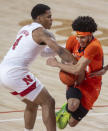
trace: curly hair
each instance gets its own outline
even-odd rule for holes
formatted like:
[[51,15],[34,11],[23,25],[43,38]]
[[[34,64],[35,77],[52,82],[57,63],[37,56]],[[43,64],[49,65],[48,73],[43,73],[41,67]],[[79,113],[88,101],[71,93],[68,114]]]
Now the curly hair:
[[92,33],[96,31],[97,29],[97,25],[92,17],[86,16],[80,16],[74,20],[72,24],[72,27],[74,31],[88,32],[91,32]]

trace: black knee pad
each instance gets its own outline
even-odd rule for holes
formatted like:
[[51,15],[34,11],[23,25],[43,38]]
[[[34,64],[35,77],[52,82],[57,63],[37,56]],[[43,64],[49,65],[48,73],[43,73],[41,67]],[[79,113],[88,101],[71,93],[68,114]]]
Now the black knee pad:
[[81,91],[77,88],[74,88],[72,85],[71,88],[70,86],[66,92],[66,96],[67,100],[70,98],[76,98],[81,99],[82,95]]

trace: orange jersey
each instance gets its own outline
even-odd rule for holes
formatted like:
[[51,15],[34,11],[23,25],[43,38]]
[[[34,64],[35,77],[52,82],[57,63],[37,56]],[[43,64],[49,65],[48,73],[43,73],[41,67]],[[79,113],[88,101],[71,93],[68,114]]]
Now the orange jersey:
[[75,55],[78,60],[83,56],[91,61],[89,65],[87,66],[85,70],[86,72],[86,77],[84,81],[78,86],[75,88],[79,88],[82,93],[82,97],[81,102],[84,107],[89,110],[91,107],[92,109],[93,104],[96,100],[99,95],[99,94],[101,87],[101,78],[102,80],[101,76],[89,78],[88,75],[89,73],[102,69],[103,65],[103,52],[100,42],[95,38],[93,39],[85,49],[83,49],[80,47],[80,43],[77,41],[76,36],[71,36],[67,41],[66,45],[66,49],[68,50]]

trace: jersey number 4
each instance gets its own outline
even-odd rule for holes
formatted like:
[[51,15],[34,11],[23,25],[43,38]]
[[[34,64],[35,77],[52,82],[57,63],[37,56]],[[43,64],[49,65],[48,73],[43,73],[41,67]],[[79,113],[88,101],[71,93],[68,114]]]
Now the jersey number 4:
[[16,39],[15,43],[13,45],[12,49],[15,50],[15,49],[22,37],[21,35],[18,39]]

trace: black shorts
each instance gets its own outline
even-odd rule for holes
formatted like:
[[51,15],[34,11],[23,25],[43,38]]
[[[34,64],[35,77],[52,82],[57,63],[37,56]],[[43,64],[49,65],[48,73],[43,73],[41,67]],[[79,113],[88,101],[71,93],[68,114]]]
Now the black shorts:
[[[77,110],[74,112],[69,111],[67,107],[68,107],[68,104],[66,108],[69,113],[71,113],[72,117],[77,120],[80,121],[85,115],[86,117],[86,115],[88,112],[88,110],[84,108],[81,104],[81,102]],[[66,96],[67,100],[70,98],[76,98],[81,99],[82,95],[82,94],[78,88],[74,88],[72,85],[71,88],[70,86],[66,92]]]

